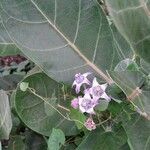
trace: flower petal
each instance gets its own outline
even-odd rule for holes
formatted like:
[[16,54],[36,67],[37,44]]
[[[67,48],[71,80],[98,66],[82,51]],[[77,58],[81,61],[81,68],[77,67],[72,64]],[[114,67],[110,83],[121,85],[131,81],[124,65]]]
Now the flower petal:
[[108,85],[107,83],[100,85],[103,91],[105,91]]
[[74,81],[72,85],[73,88],[76,84],[76,81]]
[[76,86],[75,90],[77,94],[81,91],[80,90],[81,84],[76,84]]
[[87,93],[84,95],[84,99],[91,99],[91,97],[89,93]]
[[86,78],[85,78],[83,82],[84,83],[88,84],[89,85],[92,83]]
[[83,108],[80,104],[79,107],[79,108],[82,113],[86,112],[84,108],[84,106]]
[[88,72],[86,73],[83,74],[83,75],[85,78],[92,73]]
[[90,114],[95,114],[95,112],[93,108],[91,108],[86,111],[86,112]]
[[94,87],[100,85],[97,81],[96,77],[95,79],[94,77],[92,87]]
[[104,92],[102,96],[100,97],[103,98],[109,101],[112,99]]

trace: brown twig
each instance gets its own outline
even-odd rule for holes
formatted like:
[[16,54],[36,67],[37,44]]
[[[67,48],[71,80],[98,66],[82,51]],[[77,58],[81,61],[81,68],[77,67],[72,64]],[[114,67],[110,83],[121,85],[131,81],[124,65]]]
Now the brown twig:
[[132,91],[132,92],[128,97],[127,95],[127,99],[128,101],[132,101],[141,94],[142,94],[142,90],[138,87],[136,89]]

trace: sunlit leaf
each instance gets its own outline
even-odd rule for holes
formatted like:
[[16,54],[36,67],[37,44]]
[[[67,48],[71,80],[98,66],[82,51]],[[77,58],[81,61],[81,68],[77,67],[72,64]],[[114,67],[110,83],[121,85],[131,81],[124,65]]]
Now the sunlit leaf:
[[9,139],[9,135],[12,127],[12,122],[10,109],[8,97],[5,91],[1,90],[0,91],[0,139]]

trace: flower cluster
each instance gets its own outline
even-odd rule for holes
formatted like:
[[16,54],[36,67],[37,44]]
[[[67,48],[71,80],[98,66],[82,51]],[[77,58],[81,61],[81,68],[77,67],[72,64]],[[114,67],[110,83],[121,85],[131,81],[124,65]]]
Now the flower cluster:
[[[103,84],[101,85],[98,83],[96,78],[94,78],[92,82],[87,78],[91,73],[88,72],[83,74],[79,73],[75,75],[75,79],[73,83],[72,87],[75,88],[76,93],[79,94],[79,92],[81,92],[84,94],[84,96],[79,96],[71,101],[71,105],[74,109],[78,109],[83,113],[85,113],[90,114],[90,118],[87,119],[85,123],[86,128],[90,130],[92,130],[96,128],[96,126],[91,117],[94,113],[95,114],[94,108],[99,104],[100,104],[100,99],[102,98],[108,101],[112,100],[111,99],[106,93],[105,91],[107,87],[107,84]],[[83,86],[84,89],[85,90],[81,91],[81,87]]]

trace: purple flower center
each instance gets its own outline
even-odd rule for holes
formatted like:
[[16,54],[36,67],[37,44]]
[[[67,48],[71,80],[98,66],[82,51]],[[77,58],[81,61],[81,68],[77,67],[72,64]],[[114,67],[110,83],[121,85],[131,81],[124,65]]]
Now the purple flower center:
[[79,84],[83,82],[84,80],[84,76],[81,74],[79,73],[75,75],[75,81]]
[[104,92],[102,88],[98,85],[98,86],[93,87],[92,91],[94,96],[98,96],[98,97],[102,95]]
[[92,108],[94,104],[91,99],[83,99],[82,103],[81,104],[81,105],[86,111],[91,108]]

